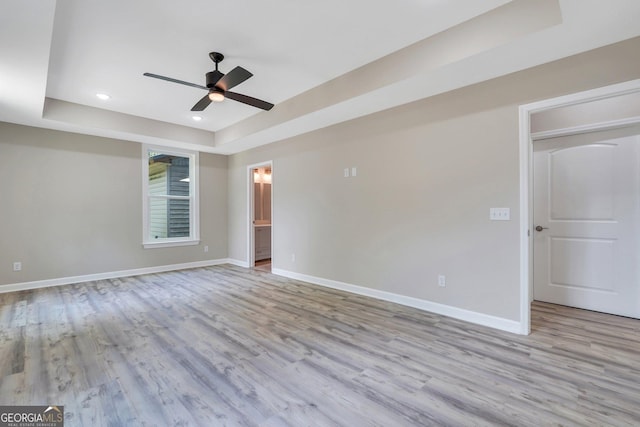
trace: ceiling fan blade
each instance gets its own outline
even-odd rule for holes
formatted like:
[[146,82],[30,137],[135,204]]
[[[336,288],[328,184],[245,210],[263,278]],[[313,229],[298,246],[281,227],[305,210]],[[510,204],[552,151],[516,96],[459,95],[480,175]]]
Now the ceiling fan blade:
[[218,87],[225,91],[226,91],[250,78],[253,74],[241,67],[237,66],[219,80],[216,85]]
[[212,102],[207,94],[198,101],[191,109],[191,111],[202,111]]
[[241,94],[233,92],[228,91],[224,93],[226,97],[239,102],[255,107],[260,108],[267,111],[273,108],[274,104],[255,98]]
[[207,90],[209,89],[207,87],[188,82],[164,76],[151,73],[144,73],[143,75],[145,76],[154,78],[167,81],[197,88]]

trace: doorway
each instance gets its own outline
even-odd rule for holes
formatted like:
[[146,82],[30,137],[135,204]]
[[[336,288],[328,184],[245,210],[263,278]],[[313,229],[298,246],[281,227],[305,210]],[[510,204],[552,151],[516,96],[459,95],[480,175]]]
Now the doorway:
[[272,225],[273,175],[273,171],[272,162],[263,163],[252,165],[248,167],[249,178],[248,223],[248,243],[249,255],[248,253],[249,266],[264,271],[271,271],[272,253],[272,241],[273,229]]
[[[634,128],[636,134],[640,134],[640,114],[632,114],[622,117],[606,117],[601,120],[592,120],[581,123],[574,123],[564,127],[540,131],[532,128],[532,115],[573,106],[588,106],[591,102],[612,100],[630,95],[635,96],[640,95],[640,79],[601,88],[520,106],[519,110],[520,124],[520,283],[520,333],[528,335],[531,331],[531,303],[534,298],[534,240],[537,232],[534,227],[539,226],[546,232],[543,225],[534,223],[535,202],[534,197],[534,145],[560,137],[575,137],[600,132],[609,132],[613,133]],[[609,112],[617,112],[617,109],[610,109]]]
[[624,316],[640,318],[640,276],[638,266],[640,256],[640,135],[611,138],[611,132],[594,132],[574,137],[564,137],[533,144],[533,265],[533,286],[534,300]]

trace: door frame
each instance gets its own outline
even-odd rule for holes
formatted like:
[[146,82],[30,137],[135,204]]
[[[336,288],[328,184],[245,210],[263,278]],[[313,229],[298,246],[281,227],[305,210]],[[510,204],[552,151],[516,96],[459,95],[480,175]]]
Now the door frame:
[[626,127],[640,124],[640,117],[611,121],[555,130],[547,132],[531,133],[530,127],[531,115],[535,113],[560,107],[581,104],[603,99],[640,92],[640,79],[625,82],[523,105],[519,107],[520,204],[520,333],[527,335],[531,333],[531,303],[533,299],[533,239],[529,236],[533,226],[533,145],[534,141],[557,137]]
[[268,167],[271,169],[271,246],[272,262],[273,260],[273,226],[274,222],[273,220],[274,182],[274,177],[273,160],[252,164],[247,166],[247,224],[247,253],[248,267],[250,268],[255,267],[255,236],[254,231],[255,209],[254,181],[253,170],[257,168]]

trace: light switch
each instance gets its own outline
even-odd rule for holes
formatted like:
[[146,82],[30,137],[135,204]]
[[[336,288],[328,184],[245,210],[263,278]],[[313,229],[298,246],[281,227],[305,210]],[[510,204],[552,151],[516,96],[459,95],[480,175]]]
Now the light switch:
[[352,167],[351,170],[351,176],[353,177],[357,176],[357,171],[356,167]]
[[490,220],[497,221],[506,221],[510,220],[510,208],[490,208]]
[[344,177],[347,178],[350,176],[349,172],[349,168],[344,168]]

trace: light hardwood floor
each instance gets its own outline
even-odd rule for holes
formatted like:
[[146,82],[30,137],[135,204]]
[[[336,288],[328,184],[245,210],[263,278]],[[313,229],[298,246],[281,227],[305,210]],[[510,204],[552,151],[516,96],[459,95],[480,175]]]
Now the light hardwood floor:
[[262,271],[229,266],[221,266],[12,293],[0,294],[0,404],[64,404],[66,426],[138,425],[265,426],[377,426],[587,425],[640,426],[640,321],[540,303],[533,304],[533,333],[529,336],[513,335],[401,306],[298,282]]

